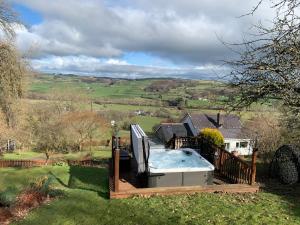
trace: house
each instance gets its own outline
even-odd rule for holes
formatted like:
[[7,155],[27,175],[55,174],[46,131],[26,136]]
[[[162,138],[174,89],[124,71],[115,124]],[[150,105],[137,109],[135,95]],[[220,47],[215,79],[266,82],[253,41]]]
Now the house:
[[241,155],[251,155],[253,150],[251,143],[251,139],[243,137],[242,132],[242,125],[240,119],[237,115],[222,115],[219,113],[215,115],[201,114],[186,114],[181,121],[183,124],[187,124],[192,132],[193,136],[197,136],[202,128],[214,128],[219,130],[223,134],[224,138],[225,145],[225,149],[231,152],[236,151]]
[[138,116],[145,115],[145,112],[142,110],[136,110],[138,111],[134,111],[134,114]]
[[166,143],[170,141],[173,138],[174,134],[178,137],[182,137],[193,136],[193,134],[188,124],[180,123],[161,123],[155,132],[157,137],[164,143]]

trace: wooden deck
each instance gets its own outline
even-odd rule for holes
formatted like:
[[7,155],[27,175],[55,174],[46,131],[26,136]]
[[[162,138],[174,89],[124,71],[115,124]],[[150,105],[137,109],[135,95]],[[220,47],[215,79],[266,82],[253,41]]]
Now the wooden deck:
[[118,192],[110,191],[110,199],[118,199],[134,197],[134,196],[145,197],[163,195],[175,195],[184,194],[205,193],[254,193],[259,191],[259,185],[237,184],[222,184],[218,185],[196,186],[170,187],[148,188],[137,188],[127,183],[120,183],[120,189]]
[[214,178],[214,185],[198,186],[193,186],[171,187],[144,188],[140,188],[133,175],[129,174],[120,174],[119,185],[119,191],[117,192],[113,191],[112,184],[113,180],[114,179],[110,178],[110,199],[117,199],[128,198],[137,196],[141,197],[145,197],[163,195],[175,195],[184,194],[205,193],[254,193],[259,191],[259,185],[237,184],[229,184],[217,178]]
[[[180,194],[207,193],[253,193],[259,191],[259,185],[255,184],[256,170],[256,162],[257,148],[253,152],[251,165],[222,148],[217,148],[213,146],[211,148],[207,147],[208,156],[214,156],[213,163],[215,167],[214,185],[169,187],[142,188],[137,181],[130,167],[131,163],[129,163],[128,159],[124,159],[120,157],[120,146],[112,146],[112,157],[109,164],[109,179],[110,199],[127,198],[135,196],[145,197],[159,195],[175,195]],[[200,144],[201,144],[197,138],[183,137],[185,138],[174,138],[173,146],[178,147],[178,143],[182,148],[182,145],[186,147],[196,145],[201,148]],[[214,158],[217,154],[218,158]]]

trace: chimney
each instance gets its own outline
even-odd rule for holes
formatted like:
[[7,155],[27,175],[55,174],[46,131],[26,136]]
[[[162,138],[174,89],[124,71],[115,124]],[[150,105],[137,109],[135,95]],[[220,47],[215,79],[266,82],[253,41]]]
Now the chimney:
[[217,126],[220,127],[224,124],[223,123],[221,116],[221,113],[219,112],[218,111],[217,118]]

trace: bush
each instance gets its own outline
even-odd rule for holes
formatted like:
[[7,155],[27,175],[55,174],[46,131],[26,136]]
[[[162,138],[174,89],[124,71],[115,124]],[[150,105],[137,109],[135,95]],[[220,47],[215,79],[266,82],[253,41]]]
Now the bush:
[[54,188],[53,185],[53,177],[51,176],[46,176],[44,177],[38,178],[35,182],[30,185],[29,192],[34,192],[39,193],[43,196],[55,197],[62,194],[62,191]]
[[171,118],[171,112],[168,110],[164,108],[160,108],[160,109],[155,111],[154,114],[155,117],[167,118]]
[[134,121],[127,120],[123,121],[123,122],[121,126],[122,129],[125,130],[130,130],[130,128],[131,124],[136,123]]
[[279,178],[279,180],[283,183],[287,184],[291,184],[295,183],[300,180],[299,179],[300,167],[300,150],[297,146],[289,145],[283,145],[278,149],[274,155],[272,162],[270,166],[270,175],[274,178]]
[[220,147],[224,144],[224,138],[222,134],[218,129],[209,128],[205,128],[200,131],[199,136],[206,141],[207,141],[212,144],[216,145]]
[[285,161],[278,164],[278,173],[280,181],[285,184],[292,184],[297,183],[299,178],[298,173],[296,166],[293,162],[289,161]]
[[8,187],[5,191],[1,192],[0,193],[0,206],[3,206],[8,207],[12,205],[16,200],[17,195],[17,191],[16,188],[10,187]]
[[68,166],[68,163],[61,161],[59,161],[52,164],[54,166]]

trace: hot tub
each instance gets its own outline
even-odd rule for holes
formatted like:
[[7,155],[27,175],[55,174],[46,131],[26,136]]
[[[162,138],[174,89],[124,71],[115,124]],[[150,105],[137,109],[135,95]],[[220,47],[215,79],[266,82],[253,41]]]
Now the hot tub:
[[192,149],[186,148],[174,150],[172,149],[150,149],[149,166],[148,187],[160,187],[183,186],[209,185],[213,183],[213,178],[214,166]]

